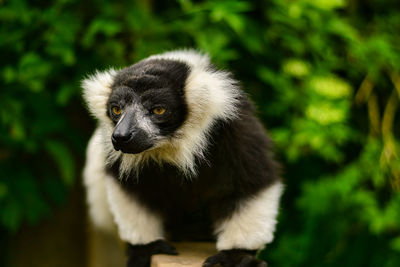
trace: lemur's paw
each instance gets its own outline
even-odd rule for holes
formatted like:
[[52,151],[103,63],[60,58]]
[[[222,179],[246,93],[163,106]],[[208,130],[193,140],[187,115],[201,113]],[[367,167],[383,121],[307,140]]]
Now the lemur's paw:
[[203,267],[211,267],[219,264],[224,267],[267,267],[267,263],[261,260],[256,259],[254,255],[256,251],[240,249],[233,249],[231,250],[221,250],[218,254],[208,257],[204,263],[203,262]]
[[163,240],[158,240],[148,244],[150,245],[151,243],[152,247],[152,255],[157,254],[163,254],[174,255],[178,255],[176,248],[169,243]]
[[178,253],[175,247],[163,240],[159,240],[143,245],[134,245],[128,244],[128,250],[127,248],[128,258],[127,267],[150,267],[151,260],[151,256],[155,254],[162,254],[177,255]]

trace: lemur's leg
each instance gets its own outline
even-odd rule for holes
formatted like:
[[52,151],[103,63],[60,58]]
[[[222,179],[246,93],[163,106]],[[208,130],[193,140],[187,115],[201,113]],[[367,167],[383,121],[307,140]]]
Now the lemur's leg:
[[151,256],[155,254],[177,254],[177,253],[174,247],[163,240],[163,228],[161,219],[156,215],[152,213],[148,210],[125,191],[121,187],[118,181],[112,177],[107,177],[107,194],[113,216],[118,228],[120,238],[128,243],[128,267],[149,267],[150,265]]
[[223,266],[239,266],[243,267],[258,266],[267,266],[266,263],[255,258],[255,253],[266,244],[272,242],[276,223],[276,218],[278,213],[279,201],[284,186],[279,182],[277,182],[259,193],[259,194],[240,205],[234,213],[234,214],[223,220],[216,225],[215,231],[217,235],[217,248],[219,252],[215,255],[210,257],[204,262],[203,266],[208,267],[220,264]]

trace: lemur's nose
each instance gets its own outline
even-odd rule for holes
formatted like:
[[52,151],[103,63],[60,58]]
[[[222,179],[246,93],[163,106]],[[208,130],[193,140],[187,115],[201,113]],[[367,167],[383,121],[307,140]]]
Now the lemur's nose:
[[132,135],[133,134],[129,131],[124,132],[122,131],[117,131],[120,129],[118,129],[113,133],[112,138],[113,143],[117,142],[123,143],[127,142],[131,139]]
[[121,145],[125,145],[127,143],[131,140],[133,134],[130,123],[127,121],[121,121],[116,127],[112,135],[112,142],[114,146],[117,150],[119,150],[118,147],[119,149]]

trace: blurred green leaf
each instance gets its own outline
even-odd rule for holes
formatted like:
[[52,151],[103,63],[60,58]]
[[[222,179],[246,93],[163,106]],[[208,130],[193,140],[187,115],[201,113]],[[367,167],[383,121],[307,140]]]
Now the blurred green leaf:
[[61,86],[61,87],[58,91],[56,98],[57,103],[62,106],[65,106],[70,100],[74,95],[78,93],[78,89],[77,87],[65,86]]
[[391,245],[392,249],[396,250],[396,251],[400,252],[400,236],[392,240]]
[[69,186],[73,184],[75,177],[75,163],[72,155],[68,148],[62,143],[58,141],[52,140],[48,140],[50,141],[46,141],[45,146],[47,151],[51,157],[57,165],[61,176],[65,184]]
[[22,220],[22,212],[21,208],[17,202],[13,201],[7,201],[6,203],[2,205],[2,210],[0,214],[1,216],[1,221],[3,225],[12,231],[16,231]]
[[341,109],[334,106],[328,103],[321,103],[313,105],[312,105],[307,108],[306,113],[307,117],[314,120],[323,125],[325,125],[333,123],[339,123],[345,121],[346,117],[346,110]]
[[0,182],[0,200],[6,196],[8,192],[8,189],[6,184]]
[[309,85],[312,90],[321,95],[328,98],[341,98],[348,97],[351,93],[351,87],[348,83],[341,79],[337,77],[331,76],[326,77],[324,76],[315,76],[309,81]]
[[346,6],[347,2],[347,0],[320,0],[316,1],[308,0],[303,1],[306,2],[319,8],[329,10],[338,8],[342,8]]
[[96,35],[103,34],[107,37],[111,37],[121,31],[121,27],[120,23],[114,20],[106,19],[94,19],[96,20],[92,21],[87,31],[83,40],[83,45],[87,47],[88,47],[94,44]]
[[301,60],[297,59],[292,59],[285,61],[283,67],[283,72],[296,77],[303,77],[309,74],[310,72],[310,66],[305,62]]

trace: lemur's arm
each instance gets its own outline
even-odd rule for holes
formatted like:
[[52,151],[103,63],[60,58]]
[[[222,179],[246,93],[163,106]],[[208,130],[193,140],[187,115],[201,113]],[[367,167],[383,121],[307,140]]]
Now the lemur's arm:
[[219,253],[208,258],[202,266],[207,267],[213,266],[219,263],[223,266],[266,266],[266,263],[256,259],[255,256],[256,252],[266,244],[272,242],[276,223],[276,217],[278,213],[279,201],[283,188],[282,182],[277,182],[267,188],[254,197],[240,205],[233,215],[217,224],[215,230],[217,237],[217,248]]
[[111,210],[118,228],[120,238],[124,241],[128,243],[127,254],[128,252],[128,267],[150,267],[151,256],[155,254],[167,254],[176,255],[177,253],[176,249],[170,244],[163,240],[164,235],[162,221],[157,215],[153,214],[126,192],[123,189],[118,181],[112,177],[107,177],[107,195]]

